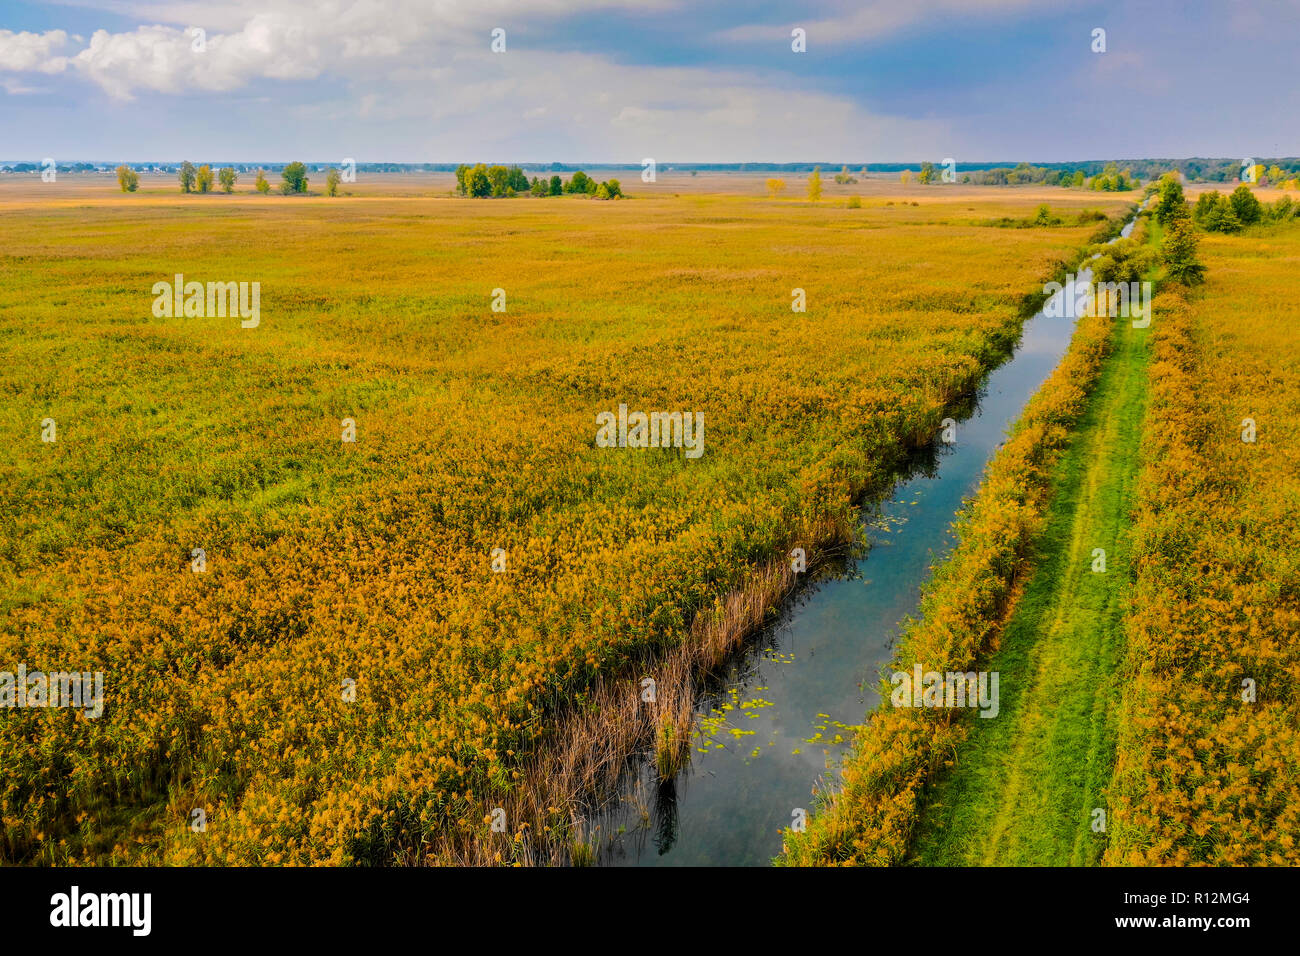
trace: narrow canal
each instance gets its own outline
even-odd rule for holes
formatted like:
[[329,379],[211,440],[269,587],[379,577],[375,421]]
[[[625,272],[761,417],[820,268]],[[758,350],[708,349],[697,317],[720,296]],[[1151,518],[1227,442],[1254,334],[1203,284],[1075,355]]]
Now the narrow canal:
[[[852,740],[853,729],[878,702],[877,683],[904,618],[917,612],[921,585],[954,544],[950,525],[964,498],[976,491],[985,468],[1030,399],[1063,357],[1074,329],[1074,318],[1052,318],[1041,311],[1025,322],[1021,340],[1011,357],[988,375],[972,408],[958,423],[955,443],[924,449],[889,498],[864,516],[871,548],[865,557],[833,577],[801,589],[776,621],[731,664],[727,675],[696,709],[692,761],[676,779],[661,785],[649,760],[631,775],[618,804],[597,820],[602,865],[765,865],[781,851],[781,829],[790,825],[795,808],[813,809],[813,789],[836,785],[838,763]],[[1091,282],[1090,270],[1080,268],[1074,284],[1056,294],[1074,296],[1077,284]]]

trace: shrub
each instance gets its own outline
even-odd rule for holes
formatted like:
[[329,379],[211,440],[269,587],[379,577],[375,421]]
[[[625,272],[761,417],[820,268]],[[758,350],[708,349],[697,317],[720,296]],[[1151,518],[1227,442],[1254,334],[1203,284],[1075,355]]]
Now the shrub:
[[116,173],[120,188],[124,192],[135,192],[138,188],[139,182],[138,175],[131,169],[128,166],[122,165],[117,168]]
[[1258,223],[1262,219],[1263,213],[1262,205],[1248,186],[1242,184],[1235,189],[1230,198],[1232,209],[1239,221],[1244,225],[1252,225]]

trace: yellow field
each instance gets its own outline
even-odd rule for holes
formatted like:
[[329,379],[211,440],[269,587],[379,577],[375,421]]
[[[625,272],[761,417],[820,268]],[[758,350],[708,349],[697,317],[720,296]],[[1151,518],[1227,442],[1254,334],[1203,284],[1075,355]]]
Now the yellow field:
[[1204,235],[1202,249],[1208,271],[1206,285],[1185,297],[1170,291],[1157,300],[1151,412],[1144,432],[1149,455],[1141,481],[1135,540],[1136,585],[1126,629],[1128,648],[1115,784],[1116,822],[1105,862],[1116,865],[1296,865],[1300,860],[1300,478],[1300,439],[1294,427],[1300,412],[1300,227],[1294,223],[1254,228],[1242,236]]
[[[5,861],[193,862],[418,861],[488,829],[487,811],[510,802],[561,713],[580,705],[599,674],[624,677],[631,695],[645,655],[680,644],[698,613],[711,611],[770,557],[843,539],[853,526],[852,501],[881,487],[906,446],[930,438],[951,399],[969,389],[1017,327],[1020,300],[1087,241],[1096,224],[1009,230],[978,225],[989,218],[1030,215],[1040,201],[1066,216],[1088,206],[1116,215],[1130,199],[1050,189],[895,189],[864,183],[858,209],[829,187],[821,204],[761,198],[761,177],[726,194],[625,183],[628,201],[432,199],[446,184],[368,185],[349,199],[182,195],[145,176],[140,194],[122,195],[103,179],[69,177],[56,194],[31,181],[0,183],[0,222],[8,238],[0,274],[0,436],[11,453],[1,466],[0,669],[104,672],[103,716],[35,708],[11,710],[0,723]],[[234,317],[155,318],[152,286],[179,273],[196,282],[260,282],[260,325],[244,329]],[[625,404],[632,410],[703,414],[704,451],[596,447],[596,416]],[[807,312],[791,312],[792,289],[805,290]],[[355,422],[356,442],[343,442],[344,418]],[[50,418],[58,439],[41,441]]]

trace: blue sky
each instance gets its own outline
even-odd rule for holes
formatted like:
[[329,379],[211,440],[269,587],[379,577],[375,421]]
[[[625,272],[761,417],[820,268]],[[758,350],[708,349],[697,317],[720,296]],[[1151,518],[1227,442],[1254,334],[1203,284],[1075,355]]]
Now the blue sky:
[[[211,160],[505,161],[660,162],[820,161],[858,163],[956,159],[960,162],[1198,156],[1267,157],[1300,155],[1299,3],[1294,0],[1192,0],[1185,2],[1054,0],[861,0],[857,3],[681,2],[674,0],[219,0],[204,3],[116,0],[41,4],[3,1],[0,14],[0,159]],[[791,51],[791,30],[807,32],[807,52]],[[505,29],[506,52],[491,52],[491,31]],[[1106,30],[1106,52],[1092,51],[1094,28]],[[204,49],[195,51],[191,26],[205,30]]]

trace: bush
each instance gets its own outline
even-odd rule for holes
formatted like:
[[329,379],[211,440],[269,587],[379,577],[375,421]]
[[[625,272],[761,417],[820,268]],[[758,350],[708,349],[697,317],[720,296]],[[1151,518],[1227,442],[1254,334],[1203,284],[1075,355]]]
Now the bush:
[[1209,232],[1232,233],[1240,231],[1242,225],[1229,199],[1214,189],[1200,194],[1193,210],[1193,220],[1203,229]]
[[1262,219],[1263,213],[1262,205],[1247,185],[1243,184],[1236,188],[1230,198],[1233,211],[1243,225],[1252,225],[1257,223]]
[[123,192],[133,192],[137,190],[139,184],[138,175],[131,169],[127,166],[123,165],[118,167],[116,171],[117,177],[120,187]]
[[1106,245],[1100,250],[1101,256],[1091,264],[1093,280],[1098,283],[1127,283],[1141,281],[1142,277],[1151,267],[1154,261],[1154,254],[1146,245],[1131,238],[1125,238]]
[[1060,218],[1052,215],[1049,208],[1045,203],[1037,207],[1035,216],[1033,220],[1033,225],[1038,226],[1047,226],[1060,225],[1062,221]]

